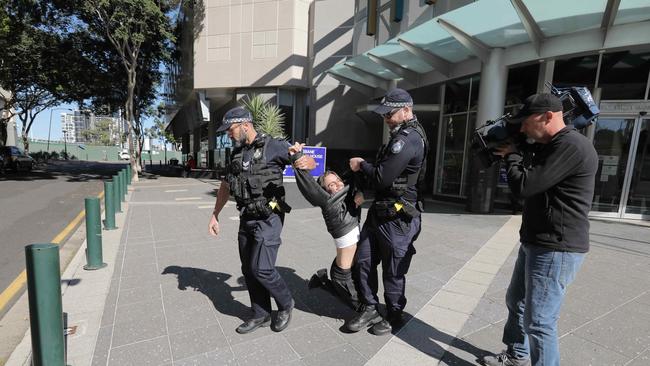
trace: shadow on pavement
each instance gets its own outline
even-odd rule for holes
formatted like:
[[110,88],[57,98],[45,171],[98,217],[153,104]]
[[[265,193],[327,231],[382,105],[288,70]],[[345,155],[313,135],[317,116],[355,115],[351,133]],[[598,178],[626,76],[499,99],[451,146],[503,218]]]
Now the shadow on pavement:
[[234,299],[233,292],[246,290],[245,286],[232,287],[225,282],[233,276],[229,274],[218,272],[213,272],[202,269],[190,267],[172,266],[168,266],[163,270],[162,274],[176,274],[178,282],[178,289],[184,291],[190,288],[203,294],[209,298],[215,307],[216,310],[223,314],[233,316],[245,321],[249,318],[251,312],[249,307]]
[[109,179],[120,170],[124,168],[126,164],[100,162],[76,161],[51,161],[46,164],[39,164],[31,171],[5,171],[5,173],[0,175],[0,181],[25,181],[54,180],[62,178],[69,182],[84,182],[98,180]]
[[[441,359],[441,364],[466,366],[479,364],[478,360],[484,356],[492,353],[481,349],[461,339],[452,336],[442,331],[437,329],[405,312],[404,315],[409,326],[393,332],[396,337],[422,352],[437,357],[444,353]],[[446,351],[436,342],[445,343],[454,348],[470,353],[476,358],[477,362],[471,362],[457,356],[453,352],[453,348]]]

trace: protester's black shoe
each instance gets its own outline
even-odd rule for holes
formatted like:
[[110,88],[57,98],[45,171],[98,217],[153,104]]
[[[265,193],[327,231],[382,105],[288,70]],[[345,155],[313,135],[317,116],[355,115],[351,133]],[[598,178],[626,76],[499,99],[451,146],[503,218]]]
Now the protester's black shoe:
[[287,328],[290,322],[291,318],[291,314],[295,304],[293,298],[291,301],[291,305],[286,309],[278,311],[271,327],[273,331],[279,332]]
[[407,320],[402,311],[393,311],[388,314],[387,319],[391,325],[394,330],[397,331],[399,330],[406,324]]
[[324,268],[319,270],[313,275],[308,283],[308,288],[311,289],[318,287],[326,287],[328,278],[327,277],[327,270]]
[[515,358],[506,351],[505,350],[500,353],[493,355],[485,356],[480,360],[483,365],[490,366],[530,366],[530,359],[521,359]]
[[250,319],[246,321],[242,324],[236,328],[236,332],[240,334],[246,334],[251,332],[261,327],[265,327],[270,325],[271,321],[270,315],[263,318]]
[[373,325],[370,330],[371,333],[378,336],[387,334],[391,332],[393,328],[392,327],[390,323],[387,319],[384,319],[379,322]]
[[357,332],[366,327],[373,325],[382,321],[382,317],[376,309],[375,305],[366,305],[363,311],[359,313],[353,318],[346,322],[345,327],[348,331],[353,332]]

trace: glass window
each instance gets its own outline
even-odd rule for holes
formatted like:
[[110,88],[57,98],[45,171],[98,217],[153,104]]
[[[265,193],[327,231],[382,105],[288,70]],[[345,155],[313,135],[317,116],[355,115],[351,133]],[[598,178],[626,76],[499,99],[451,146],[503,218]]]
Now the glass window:
[[445,105],[444,110],[446,114],[449,114],[467,111],[468,109],[469,94],[470,90],[471,78],[456,80],[447,82],[445,88]]
[[539,63],[521,66],[520,66],[509,69],[506,92],[506,100],[505,105],[508,106],[522,104],[527,97],[536,93],[539,70]]
[[602,88],[601,100],[636,100],[645,98],[645,91],[648,79],[648,74],[650,70],[650,52],[626,51],[607,53],[603,55],[599,81],[599,87]]
[[631,179],[631,184],[626,209],[626,213],[650,215],[650,140],[648,136],[650,133],[650,119],[644,119],[641,126]]
[[553,79],[553,83],[555,87],[576,86],[586,86],[593,92],[595,81],[599,55],[586,55],[563,60],[557,60],[555,64]]
[[437,175],[438,183],[438,193],[442,194],[461,195],[461,184],[463,176],[466,146],[467,124],[467,114],[463,113],[456,115],[449,115],[444,117],[442,126],[443,140],[443,152],[440,167],[440,171]]

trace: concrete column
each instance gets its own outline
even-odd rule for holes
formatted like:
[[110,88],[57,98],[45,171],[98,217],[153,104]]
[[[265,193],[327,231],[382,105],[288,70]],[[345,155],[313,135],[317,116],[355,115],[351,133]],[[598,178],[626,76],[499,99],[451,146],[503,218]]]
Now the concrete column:
[[207,161],[209,169],[215,169],[215,164],[214,153],[216,145],[216,125],[215,120],[216,119],[212,118],[208,123],[208,157]]
[[550,92],[545,86],[546,82],[552,83],[553,79],[553,76],[555,60],[545,61],[540,63],[540,67],[538,77],[537,89],[536,93]]
[[[504,109],[508,70],[504,62],[504,49],[496,48],[491,51],[489,59],[482,66],[477,114],[476,127],[482,126],[488,120],[500,117],[503,113]],[[481,213],[487,213],[492,212],[499,168],[498,163],[491,167],[483,167],[476,157],[472,156],[471,160],[468,194],[467,209],[472,212]]]

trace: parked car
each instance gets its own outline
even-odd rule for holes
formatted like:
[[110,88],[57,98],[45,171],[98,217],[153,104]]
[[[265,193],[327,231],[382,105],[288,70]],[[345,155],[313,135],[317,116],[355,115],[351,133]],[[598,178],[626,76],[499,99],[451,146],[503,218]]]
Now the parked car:
[[122,149],[122,150],[118,152],[118,159],[121,160],[130,160],[130,157],[128,149]]
[[8,168],[12,169],[16,171],[21,170],[32,170],[34,163],[34,159],[31,157],[25,154],[22,150],[15,146],[3,146],[1,151],[3,168]]

